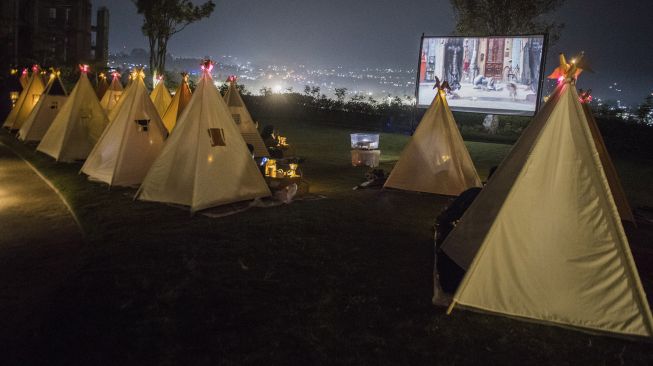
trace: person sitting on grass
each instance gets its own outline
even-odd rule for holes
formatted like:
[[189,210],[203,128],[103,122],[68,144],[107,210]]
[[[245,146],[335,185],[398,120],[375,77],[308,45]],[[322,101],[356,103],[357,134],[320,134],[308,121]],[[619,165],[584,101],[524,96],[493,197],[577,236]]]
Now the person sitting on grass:
[[277,138],[275,134],[274,125],[266,125],[263,129],[261,133],[261,137],[269,153],[271,158],[278,159],[283,158],[283,151],[278,148],[278,143]]
[[[440,214],[436,219],[435,228],[435,255],[434,278],[434,293],[432,301],[436,305],[448,306],[451,301],[451,296],[456,290],[465,275],[465,270],[456,264],[441,248],[442,244],[477,196],[481,192],[482,188],[478,187],[473,187],[463,192],[446,208]],[[497,167],[495,166],[490,169],[488,176],[488,181],[494,173]]]

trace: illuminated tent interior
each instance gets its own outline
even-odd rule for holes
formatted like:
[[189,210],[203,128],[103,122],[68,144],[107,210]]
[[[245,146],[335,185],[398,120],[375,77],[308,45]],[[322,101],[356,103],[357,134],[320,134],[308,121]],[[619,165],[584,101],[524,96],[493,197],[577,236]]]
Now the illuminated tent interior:
[[180,84],[168,107],[163,115],[162,119],[165,126],[169,132],[172,132],[176,124],[178,119],[191,99],[192,93],[188,84],[188,74],[182,72],[182,79]]
[[96,94],[99,100],[102,100],[103,96],[107,92],[109,88],[109,84],[108,84],[106,75],[103,73],[99,73],[98,77],[98,81],[96,89]]
[[112,81],[108,89],[104,94],[101,100],[100,99],[100,104],[107,114],[116,106],[124,91],[122,85],[120,81],[120,75],[117,71],[112,74]]
[[94,90],[87,76],[88,66],[80,66],[81,72],[80,78],[48,129],[37,148],[37,150],[47,154],[59,161],[67,161],[82,160],[86,158],[108,123],[108,118],[98,101]]
[[67,93],[59,77],[60,71],[52,71],[44,92],[39,99],[37,104],[21,127],[17,135],[18,138],[23,141],[40,141],[67,100]]
[[13,130],[17,130],[21,128],[23,124],[37,103],[41,95],[45,91],[45,86],[41,79],[38,67],[35,65],[27,83],[27,85],[20,94],[18,99],[15,105],[12,109],[4,122],[3,127]]
[[254,157],[269,157],[269,153],[261,137],[256,125],[247,109],[238,89],[235,76],[231,76],[227,81],[229,85],[228,89],[224,96],[224,99],[228,107],[234,121],[238,127],[243,138],[247,144],[251,144],[254,148]]
[[383,188],[393,188],[405,190],[455,196],[472,187],[481,187],[481,182],[446,100],[444,90],[440,88],[433,101],[427,110],[414,133],[391,172]]
[[162,117],[167,109],[171,102],[172,98],[168,90],[165,86],[163,78],[159,78],[156,86],[150,95],[151,98],[160,116]]
[[605,332],[631,336],[653,336],[653,318],[630,249],[587,116],[575,87],[576,65],[568,63],[561,57],[565,73],[554,93],[522,134],[519,140],[442,245],[443,251],[467,272],[455,294],[448,312],[456,305],[545,323],[577,328],[592,332]]
[[167,132],[151,99],[143,80],[145,74],[141,71],[136,73],[132,85],[123,95],[120,102],[111,114],[110,123],[89,155],[81,171],[89,176],[89,179],[103,182],[110,185],[127,186],[139,184],[160,152],[165,140]]
[[229,110],[210,76],[211,63],[207,62],[203,66],[203,73],[193,96],[169,138],[160,155],[152,166],[136,195],[139,200],[171,203],[189,206],[192,212],[220,205],[268,196],[271,194],[268,187],[232,118]]

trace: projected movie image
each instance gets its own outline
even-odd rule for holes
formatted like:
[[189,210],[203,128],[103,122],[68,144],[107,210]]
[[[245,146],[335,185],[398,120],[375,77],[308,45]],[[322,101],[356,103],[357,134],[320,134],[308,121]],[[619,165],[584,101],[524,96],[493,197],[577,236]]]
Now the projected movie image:
[[471,112],[522,115],[533,115],[537,107],[540,85],[544,36],[529,36],[525,37],[498,37],[478,38],[456,37],[423,37],[421,50],[417,92],[418,106],[427,108],[434,99],[436,80],[448,81],[450,89],[447,93],[447,100],[452,110]]

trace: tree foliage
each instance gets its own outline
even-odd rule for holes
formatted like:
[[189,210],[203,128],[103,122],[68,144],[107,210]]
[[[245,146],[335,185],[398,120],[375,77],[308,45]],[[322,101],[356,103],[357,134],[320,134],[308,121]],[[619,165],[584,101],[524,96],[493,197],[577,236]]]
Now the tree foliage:
[[549,33],[551,43],[557,41],[563,24],[546,18],[563,4],[565,0],[450,0],[457,23],[456,32],[461,35],[512,35],[542,33]]
[[132,0],[136,6],[138,13],[143,15],[142,33],[148,37],[150,50],[149,61],[150,68],[154,74],[163,74],[165,70],[166,55],[168,42],[173,35],[180,32],[190,24],[202,19],[210,16],[216,5],[210,0],[200,5],[194,5],[191,0]]

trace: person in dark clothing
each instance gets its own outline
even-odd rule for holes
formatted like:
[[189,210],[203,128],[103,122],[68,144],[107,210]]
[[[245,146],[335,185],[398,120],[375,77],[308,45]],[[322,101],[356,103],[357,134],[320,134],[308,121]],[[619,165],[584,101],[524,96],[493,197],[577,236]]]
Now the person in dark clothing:
[[[441,248],[443,242],[481,191],[481,187],[473,187],[463,192],[444,210],[440,214],[436,219],[435,228],[435,251],[434,290],[433,303],[437,305],[447,305],[451,296],[445,295],[454,293],[465,275],[465,270],[453,261]],[[488,176],[488,181],[498,167],[495,166],[490,169]]]
[[456,289],[464,277],[465,271],[452,260],[447,254],[442,251],[441,246],[445,239],[454,228],[464,213],[481,191],[481,187],[473,187],[460,194],[452,203],[452,204],[439,215],[436,220],[435,249],[437,253],[436,258],[437,269],[441,286],[446,293],[453,293]]

